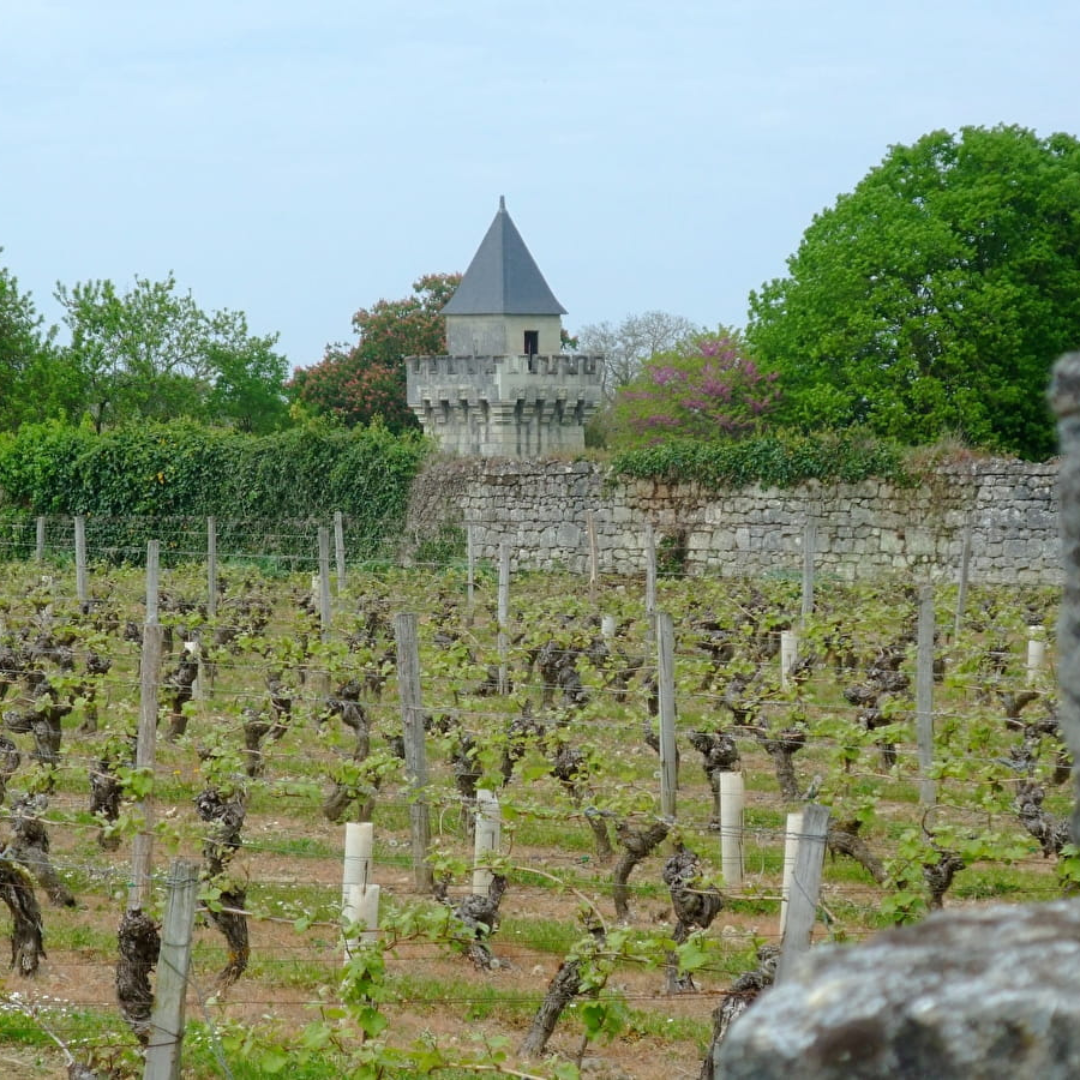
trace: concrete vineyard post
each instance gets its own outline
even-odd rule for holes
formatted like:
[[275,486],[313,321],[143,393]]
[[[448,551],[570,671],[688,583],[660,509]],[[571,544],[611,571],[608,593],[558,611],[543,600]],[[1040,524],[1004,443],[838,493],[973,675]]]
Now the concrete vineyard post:
[[796,631],[792,630],[781,631],[780,640],[780,680],[782,690],[790,687],[790,676],[793,669],[798,660],[798,636]]
[[44,562],[45,543],[46,533],[46,518],[43,516],[38,516],[36,520],[36,536],[35,559],[36,563],[40,565]]
[[725,887],[731,889],[741,888],[744,875],[743,852],[744,794],[744,779],[741,772],[720,772],[720,808],[721,866]]
[[347,928],[360,923],[372,931],[377,928],[378,904],[378,887],[371,882],[371,872],[373,845],[373,827],[371,823],[346,823],[346,829],[342,892],[342,925],[346,930],[344,942],[344,959],[346,964],[359,943],[369,940],[366,933],[359,938],[347,932]]
[[365,887],[370,883],[373,851],[373,826],[371,822],[359,823],[346,823],[344,862],[343,867],[342,904],[344,908],[348,901],[349,892],[352,886],[357,885]]
[[803,829],[803,812],[792,812],[787,815],[784,843],[781,895],[780,920],[780,935],[782,939],[785,929],[798,841]]
[[489,790],[478,788],[476,798],[474,849],[474,866],[472,876],[472,893],[486,896],[493,877],[492,872],[482,864],[489,853],[499,853],[501,845],[501,812],[497,795]]
[[372,884],[365,888],[357,885],[351,887],[346,910],[348,914],[347,925],[355,925],[362,928],[358,938],[349,936],[346,941],[346,962],[358,946],[371,946],[378,940],[380,886]]
[[1026,677],[1028,685],[1034,684],[1038,680],[1039,674],[1045,666],[1046,641],[1041,626],[1028,626]]

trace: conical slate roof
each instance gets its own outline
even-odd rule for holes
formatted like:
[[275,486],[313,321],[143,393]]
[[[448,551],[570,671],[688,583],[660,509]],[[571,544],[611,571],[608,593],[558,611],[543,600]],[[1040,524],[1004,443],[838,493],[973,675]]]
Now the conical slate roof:
[[500,208],[452,298],[442,309],[443,315],[561,315],[567,313],[554,296],[506,209],[504,197],[500,197]]

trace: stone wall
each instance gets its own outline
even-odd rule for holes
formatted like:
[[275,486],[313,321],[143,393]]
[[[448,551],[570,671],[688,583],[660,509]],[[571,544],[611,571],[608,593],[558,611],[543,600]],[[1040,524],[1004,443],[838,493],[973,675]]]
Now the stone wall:
[[853,484],[807,483],[791,490],[757,487],[711,493],[694,484],[613,480],[604,466],[589,461],[527,460],[434,461],[416,490],[427,493],[410,510],[409,529],[416,537],[448,523],[471,525],[480,558],[495,558],[502,538],[511,541],[513,566],[523,569],[561,569],[584,573],[588,566],[587,512],[593,512],[602,573],[641,573],[644,567],[645,523],[653,523],[662,557],[682,564],[688,572],[730,575],[799,574],[807,521],[815,524],[815,563],[821,573],[847,579],[916,572],[953,580],[959,568],[966,526],[971,526],[970,579],[990,583],[1059,584],[1061,559],[1056,506],[1056,465],[990,460],[943,467],[918,487],[904,488],[876,479]]

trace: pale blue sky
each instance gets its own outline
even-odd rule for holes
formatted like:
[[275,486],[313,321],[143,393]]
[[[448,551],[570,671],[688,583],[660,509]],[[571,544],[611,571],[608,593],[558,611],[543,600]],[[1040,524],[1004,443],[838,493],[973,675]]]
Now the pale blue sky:
[[0,0],[0,257],[50,320],[59,321],[53,285],[106,277],[125,287],[138,275],[161,279],[171,269],[204,309],[239,308],[255,333],[281,332],[280,346],[295,366],[319,361],[325,342],[351,338],[351,313],[381,297],[400,298],[424,272],[464,269],[495,213],[500,193],[567,315],[569,329],[658,307],[705,324],[745,322],[748,291],[780,273],[814,214],[854,186],[894,143],[909,143],[932,129],[1003,122],[1080,135],[1080,69],[1074,60],[1080,17],[1077,0],[944,0],[799,2],[795,0],[535,0],[410,0],[191,0],[167,6],[142,0]]

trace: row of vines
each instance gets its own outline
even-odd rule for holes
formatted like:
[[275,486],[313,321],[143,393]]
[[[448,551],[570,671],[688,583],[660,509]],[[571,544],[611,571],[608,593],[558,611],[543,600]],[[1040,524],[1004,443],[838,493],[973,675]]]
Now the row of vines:
[[[208,615],[205,568],[192,561],[165,571],[160,606],[164,634],[157,765],[152,775],[134,766],[145,586],[140,570],[99,564],[91,568],[89,600],[80,604],[68,569],[0,563],[0,899],[7,906],[14,964],[0,998],[0,1037],[61,1047],[84,1076],[135,1075],[147,1033],[165,868],[173,852],[199,860],[201,888],[184,1075],[243,1077],[288,1070],[298,1076],[512,1075],[699,1076],[709,1044],[772,978],[779,943],[778,916],[786,813],[813,800],[832,811],[817,940],[847,941],[950,904],[1052,897],[1072,888],[1080,873],[1066,830],[1068,758],[1058,730],[1052,667],[1028,671],[1025,648],[1032,633],[1054,645],[1055,592],[971,587],[959,633],[940,633],[935,644],[933,807],[920,806],[914,691],[917,591],[909,581],[854,585],[819,581],[794,668],[781,680],[780,636],[798,622],[799,588],[789,580],[661,580],[657,605],[674,619],[679,793],[676,819],[660,815],[657,662],[640,580],[604,579],[592,597],[571,577],[519,574],[512,582],[505,660],[499,653],[495,575],[482,567],[472,590],[462,569],[350,571],[326,632],[310,574],[264,574],[251,564],[221,567],[215,618]],[[417,612],[433,838],[430,892],[417,891],[409,854],[410,791],[397,690],[394,614]],[[374,822],[374,873],[384,895],[378,935],[341,965],[341,854],[344,822]],[[719,874],[719,776],[741,771],[748,793],[744,880],[735,888]],[[123,908],[140,803],[155,803],[155,896],[136,928]],[[503,818],[503,846],[487,860],[486,892],[469,887],[477,792],[497,792]],[[937,590],[938,626],[954,627],[955,589]]]

